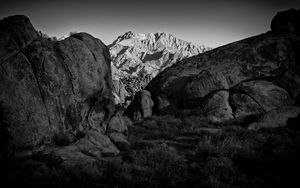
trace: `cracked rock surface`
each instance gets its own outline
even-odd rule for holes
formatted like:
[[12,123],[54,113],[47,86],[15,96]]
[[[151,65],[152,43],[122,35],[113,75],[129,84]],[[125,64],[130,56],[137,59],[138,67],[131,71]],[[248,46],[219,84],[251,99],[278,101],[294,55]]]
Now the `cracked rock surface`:
[[[252,37],[226,45],[180,61],[172,66],[167,68],[159,74],[144,89],[150,91],[154,105],[153,112],[157,114],[169,114],[186,110],[196,110],[207,116],[213,122],[221,122],[229,120],[242,120],[251,116],[259,116],[265,113],[280,107],[285,106],[299,105],[300,99],[300,75],[299,62],[300,38],[298,32],[280,32],[276,30]],[[162,106],[161,101],[167,101]],[[173,111],[166,111],[169,107]],[[128,109],[132,108],[130,104]]]
[[[45,145],[53,145],[64,146],[76,143],[80,145],[81,151],[88,153],[111,153],[115,154],[119,152],[108,137],[104,135],[107,125],[114,113],[112,94],[112,84],[109,49],[101,41],[86,33],[75,34],[61,41],[52,41],[39,35],[26,16],[10,16],[0,21],[0,92],[1,136],[5,135],[4,147],[13,146],[6,149],[15,152],[26,150],[33,150]],[[96,145],[93,140],[97,141]]]

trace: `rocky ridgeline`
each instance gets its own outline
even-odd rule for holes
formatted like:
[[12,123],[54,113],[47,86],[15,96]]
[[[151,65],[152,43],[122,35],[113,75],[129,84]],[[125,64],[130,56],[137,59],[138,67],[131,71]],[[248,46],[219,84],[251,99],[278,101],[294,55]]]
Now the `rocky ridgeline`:
[[70,170],[76,165],[83,164],[83,170],[90,170],[85,165],[94,163],[96,158],[118,154],[120,149],[126,147],[125,135],[129,121],[116,113],[113,105],[111,70],[109,49],[99,40],[86,33],[78,33],[60,41],[53,41],[41,37],[31,24],[28,18],[24,16],[11,16],[0,21],[0,111],[1,118],[0,125],[1,152],[0,159],[6,160],[15,158],[31,156],[37,154],[60,161],[59,164]]
[[210,49],[202,45],[197,45],[177,38],[171,34],[161,32],[155,33],[143,34],[135,33],[130,31],[120,36],[109,46],[112,60],[112,67],[114,92],[116,103],[124,103],[126,97],[130,97],[145,87],[149,82],[153,78],[164,69],[185,58],[199,54]]
[[300,63],[299,10],[290,10],[278,13],[274,18],[271,25],[272,31],[223,46],[212,50],[183,60],[166,69],[157,75],[146,87],[147,95],[140,93],[145,97],[136,97],[132,104],[127,108],[126,113],[133,118],[149,116],[149,106],[153,108],[153,113],[158,114],[169,114],[186,115],[191,113],[206,117],[211,123],[222,123],[230,121],[236,121],[247,124],[257,120],[260,122],[252,124],[249,128],[254,129],[267,126],[275,127],[285,125],[288,118],[297,116],[300,111],[299,105],[300,99]]

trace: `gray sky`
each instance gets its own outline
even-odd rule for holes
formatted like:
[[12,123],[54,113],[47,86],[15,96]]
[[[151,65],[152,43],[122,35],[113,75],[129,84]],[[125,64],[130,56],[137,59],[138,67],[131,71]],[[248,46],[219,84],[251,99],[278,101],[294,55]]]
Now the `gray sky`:
[[83,32],[87,32],[100,39],[105,43],[109,44],[120,35],[128,31],[143,33],[155,32],[160,31],[172,33],[182,39],[200,44],[204,44],[208,46],[215,47],[222,45],[251,36],[263,33],[269,30],[271,21],[276,12],[287,9],[292,8],[300,9],[300,1],[294,0],[248,0],[250,1],[242,0],[209,0],[205,1],[197,0],[123,0],[77,0],[73,1],[69,0],[51,0],[47,1],[39,0],[21,0],[23,1],[10,0],[6,1],[0,0],[0,17],[2,18],[10,15],[21,14],[28,16],[36,29],[42,31],[50,36],[62,37],[72,31]]

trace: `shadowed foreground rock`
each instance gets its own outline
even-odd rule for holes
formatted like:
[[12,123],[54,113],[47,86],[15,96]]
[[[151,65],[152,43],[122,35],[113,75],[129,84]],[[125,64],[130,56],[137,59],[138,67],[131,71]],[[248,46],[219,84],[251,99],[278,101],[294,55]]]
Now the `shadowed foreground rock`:
[[[8,17],[0,21],[0,115],[1,159],[6,160],[17,158],[25,158],[31,156],[39,156],[40,160],[55,159],[56,163],[67,170],[73,166],[84,165],[84,163],[95,164],[99,158],[118,154],[119,150],[105,133],[109,122],[111,130],[116,130],[122,133],[127,130],[127,125],[123,123],[122,117],[116,116],[111,120],[115,112],[113,103],[110,58],[109,50],[101,41],[86,33],[75,34],[61,41],[53,41],[42,37],[33,27],[27,17],[21,15]],[[86,167],[78,170],[87,171]]]
[[152,109],[154,104],[151,97],[151,93],[150,92],[146,90],[141,90],[143,91],[140,91],[135,95],[134,102],[132,102],[130,106],[126,109],[125,114],[135,120],[140,120],[141,118],[145,118],[151,116],[152,114]]

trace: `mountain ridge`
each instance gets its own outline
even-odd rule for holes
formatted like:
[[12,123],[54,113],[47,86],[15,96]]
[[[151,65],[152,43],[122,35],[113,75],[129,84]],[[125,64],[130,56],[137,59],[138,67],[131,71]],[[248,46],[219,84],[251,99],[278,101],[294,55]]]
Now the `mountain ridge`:
[[108,45],[110,51],[112,62],[112,71],[115,88],[120,88],[116,85],[125,85],[125,91],[119,91],[115,91],[117,98],[115,103],[124,103],[124,96],[132,96],[138,91],[145,87],[149,81],[166,68],[183,59],[189,57],[199,54],[211,49],[211,48],[204,45],[200,45],[183,40],[170,33],[162,32],[149,33],[145,34],[129,31],[124,34],[117,37],[117,38],[112,44]]

